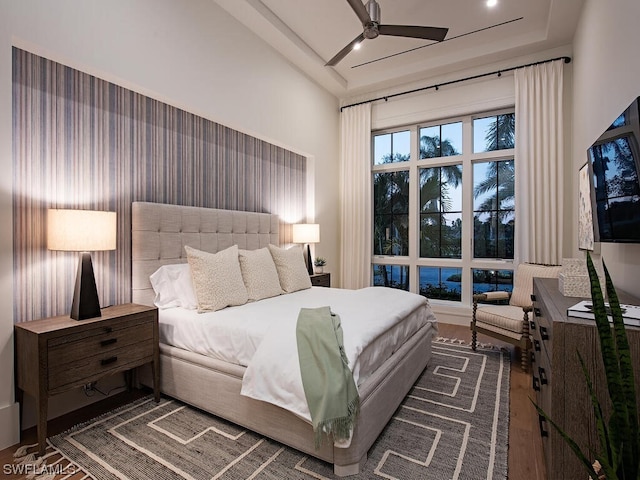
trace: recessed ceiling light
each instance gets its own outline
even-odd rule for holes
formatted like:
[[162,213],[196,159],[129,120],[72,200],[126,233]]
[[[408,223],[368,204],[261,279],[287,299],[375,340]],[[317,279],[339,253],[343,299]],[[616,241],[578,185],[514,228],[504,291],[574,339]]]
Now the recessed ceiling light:
[[497,5],[497,0],[487,0],[486,5],[489,7],[493,7]]

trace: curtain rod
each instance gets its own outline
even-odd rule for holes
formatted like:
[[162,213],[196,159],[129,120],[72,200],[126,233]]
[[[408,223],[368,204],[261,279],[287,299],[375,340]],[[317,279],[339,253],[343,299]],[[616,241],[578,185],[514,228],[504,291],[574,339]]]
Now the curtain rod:
[[481,74],[436,84],[405,91],[354,103],[340,107],[340,113],[344,109],[381,100],[387,100],[394,97],[410,94],[430,89],[432,88],[436,90],[440,87],[493,75],[501,76],[502,73],[512,71],[518,69],[552,62],[558,60],[562,60],[566,63],[571,63],[571,58],[567,56],[563,56],[555,58],[522,65],[516,66]]

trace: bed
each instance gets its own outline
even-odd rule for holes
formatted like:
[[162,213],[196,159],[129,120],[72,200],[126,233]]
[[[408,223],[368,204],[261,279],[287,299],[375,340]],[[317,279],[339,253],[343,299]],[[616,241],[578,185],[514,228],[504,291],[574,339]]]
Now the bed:
[[[393,347],[393,354],[379,361],[375,369],[364,373],[358,387],[360,398],[360,412],[348,448],[328,441],[316,448],[312,426],[298,415],[276,405],[241,395],[242,383],[247,367],[228,361],[224,356],[216,358],[173,339],[174,346],[164,342],[161,334],[160,353],[160,388],[163,393],[332,464],[336,475],[343,476],[357,474],[367,458],[367,452],[429,361],[431,354],[431,341],[437,330],[434,320],[418,325],[403,343]],[[185,245],[214,253],[235,245],[244,250],[255,250],[280,243],[280,223],[277,215],[140,202],[133,202],[132,207],[132,302],[153,306],[155,295],[149,277],[162,265],[186,263]],[[294,299],[297,293],[308,304],[320,295],[327,298],[331,290],[338,290],[336,299],[351,291],[313,287],[308,291],[283,295]],[[160,310],[161,329],[172,330],[183,320],[172,320]],[[421,315],[434,319],[428,303],[411,313],[413,317]],[[139,373],[142,384],[152,385],[150,372],[143,370]],[[265,299],[247,305],[254,310]],[[286,300],[275,298],[272,303]],[[197,314],[186,312],[194,319]]]

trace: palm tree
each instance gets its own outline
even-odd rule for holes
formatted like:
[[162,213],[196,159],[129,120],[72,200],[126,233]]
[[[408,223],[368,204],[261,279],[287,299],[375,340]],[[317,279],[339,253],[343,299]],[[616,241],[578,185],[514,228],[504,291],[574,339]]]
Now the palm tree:
[[[421,168],[419,181],[420,189],[420,212],[423,216],[421,223],[421,236],[420,253],[421,257],[434,256],[456,256],[456,248],[449,248],[448,253],[443,250],[443,245],[452,245],[458,243],[459,233],[456,228],[452,230],[446,227],[445,214],[451,211],[452,205],[450,190],[459,187],[462,181],[462,170],[459,164],[439,167],[429,168]],[[429,136],[425,135],[420,138],[420,159],[459,155],[459,153],[447,138],[441,141],[440,136]]]
[[[475,255],[480,257],[497,255],[497,247],[499,243],[505,243],[504,251],[508,252],[512,250],[508,244],[512,241],[497,231],[498,224],[508,225],[508,230],[513,231],[513,213],[510,207],[515,202],[515,166],[513,160],[489,162],[487,166],[486,177],[475,186],[474,193],[474,199],[486,195],[488,196],[474,209],[478,212],[496,212],[498,217],[489,222],[487,235],[485,235],[489,245],[495,245],[491,248],[489,253],[478,237],[474,243]],[[510,114],[496,116],[496,122],[491,124],[485,137],[486,151],[500,149],[513,148],[515,144],[515,114]],[[476,214],[475,230],[478,234],[483,227],[483,223]]]

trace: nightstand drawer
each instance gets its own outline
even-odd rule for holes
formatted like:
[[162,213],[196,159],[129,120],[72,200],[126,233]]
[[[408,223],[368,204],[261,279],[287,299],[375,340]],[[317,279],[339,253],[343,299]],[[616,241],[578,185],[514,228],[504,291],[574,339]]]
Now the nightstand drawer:
[[330,273],[322,273],[320,274],[315,274],[310,276],[312,286],[329,287],[331,282]]
[[145,321],[138,325],[130,326],[118,325],[102,327],[86,331],[80,338],[61,337],[49,340],[48,358],[49,368],[53,369],[62,366],[75,364],[82,361],[89,356],[106,354],[110,352],[142,342],[146,342],[152,344],[154,331],[154,322]]
[[95,378],[129,368],[131,364],[140,364],[143,360],[152,361],[154,352],[154,342],[150,339],[146,341],[140,342],[134,345],[123,346],[90,356],[85,356],[76,359],[73,363],[69,362],[56,365],[50,365],[48,382],[48,389],[52,392],[59,388],[88,383]]

